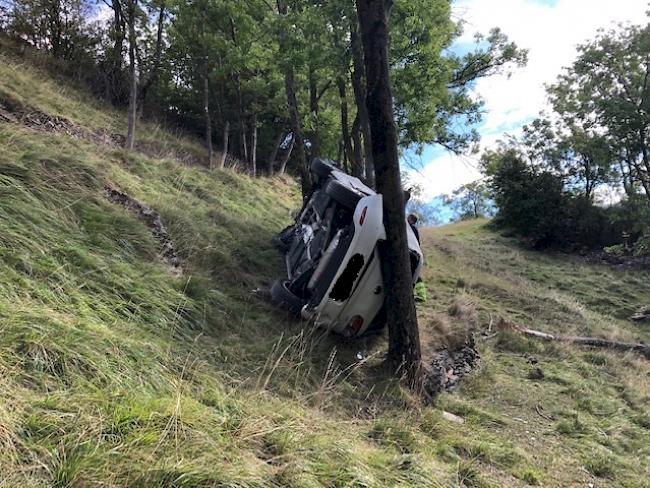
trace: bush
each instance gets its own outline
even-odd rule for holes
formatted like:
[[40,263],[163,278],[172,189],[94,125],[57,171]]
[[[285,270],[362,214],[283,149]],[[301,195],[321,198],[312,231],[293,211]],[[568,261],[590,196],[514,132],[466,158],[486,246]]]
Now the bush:
[[634,247],[634,252],[633,250],[635,256],[650,256],[650,234],[643,236],[635,242]]
[[489,155],[484,160],[493,196],[498,212],[492,224],[497,227],[508,230],[526,239],[533,248],[555,248],[575,249],[579,248],[600,249],[608,245],[606,252],[613,254],[623,254],[633,242],[634,255],[642,256],[650,255],[650,233],[648,227],[650,220],[650,206],[646,197],[641,195],[634,195],[613,206],[605,208],[594,204],[592,200],[582,195],[577,195],[566,188],[562,177],[527,163],[516,149],[509,149],[502,152]]

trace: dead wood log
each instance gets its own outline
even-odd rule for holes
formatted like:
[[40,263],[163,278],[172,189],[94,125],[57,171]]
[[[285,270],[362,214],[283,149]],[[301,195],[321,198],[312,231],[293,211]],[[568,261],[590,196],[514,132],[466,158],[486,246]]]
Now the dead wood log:
[[548,341],[554,341],[579,345],[583,346],[603,348],[620,351],[633,351],[638,353],[650,360],[650,346],[643,343],[633,343],[616,341],[593,337],[555,335],[535,330],[522,327],[515,324],[509,323],[511,329],[528,336]]

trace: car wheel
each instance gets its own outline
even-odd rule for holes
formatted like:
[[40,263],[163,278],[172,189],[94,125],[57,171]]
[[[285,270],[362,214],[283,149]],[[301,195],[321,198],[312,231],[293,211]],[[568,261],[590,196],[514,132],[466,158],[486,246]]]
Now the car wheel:
[[354,210],[356,207],[359,201],[363,196],[340,183],[339,181],[333,179],[328,181],[325,187],[325,191],[331,198],[345,207]]
[[316,158],[311,162],[310,169],[312,173],[320,178],[326,178],[330,175],[334,168],[331,164],[324,160]]
[[277,234],[272,237],[272,243],[280,252],[285,253],[289,251],[294,235],[294,225],[290,225]]
[[287,307],[293,314],[299,315],[305,303],[303,300],[287,288],[288,281],[284,280],[276,280],[271,287],[271,296],[273,301],[279,305]]

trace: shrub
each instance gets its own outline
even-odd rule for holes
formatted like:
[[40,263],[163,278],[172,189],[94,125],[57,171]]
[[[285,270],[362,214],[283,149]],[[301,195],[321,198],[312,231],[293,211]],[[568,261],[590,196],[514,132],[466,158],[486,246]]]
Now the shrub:
[[635,256],[650,256],[650,234],[642,236],[639,240],[637,240],[634,245],[633,252]]
[[493,221],[494,226],[511,231],[527,240],[533,248],[555,248],[574,249],[579,248],[600,249],[607,245],[606,252],[613,254],[623,254],[630,244],[636,242],[633,247],[634,254],[638,256],[650,255],[650,235],[648,227],[650,220],[650,206],[646,197],[641,195],[632,195],[615,205],[606,208],[596,205],[590,198],[575,193],[575,189],[566,184],[562,176],[528,163],[516,148],[486,155],[484,159],[486,173],[490,179],[490,187],[498,212]]

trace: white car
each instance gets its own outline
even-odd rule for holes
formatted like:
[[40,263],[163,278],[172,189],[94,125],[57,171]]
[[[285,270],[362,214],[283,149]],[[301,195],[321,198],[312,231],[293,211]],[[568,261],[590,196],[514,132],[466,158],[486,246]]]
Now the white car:
[[[379,253],[377,243],[385,238],[382,197],[358,179],[345,173],[326,160],[315,159],[310,166],[316,184],[293,224],[274,237],[274,243],[285,253],[287,277],[276,281],[271,288],[272,299],[303,318],[346,337],[352,337],[381,330],[385,324],[384,293]],[[418,241],[406,220],[413,284],[417,281],[424,260]]]

